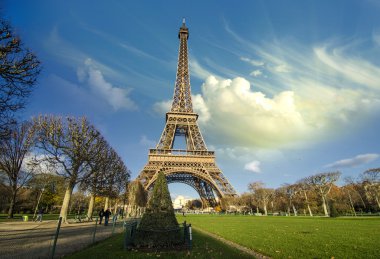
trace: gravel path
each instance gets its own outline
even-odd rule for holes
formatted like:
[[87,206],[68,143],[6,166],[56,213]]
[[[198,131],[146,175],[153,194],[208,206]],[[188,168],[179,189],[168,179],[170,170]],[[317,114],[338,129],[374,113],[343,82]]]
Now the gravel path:
[[266,256],[259,253],[246,247],[240,245],[229,240],[227,240],[217,235],[206,231],[196,227],[192,226],[193,229],[207,235],[220,241],[227,245],[228,245],[237,249],[241,251],[251,255],[256,258],[261,259],[270,259],[271,257]]
[[[52,246],[57,226],[57,221],[45,221],[41,222],[4,222],[0,223],[0,259],[21,258],[49,258],[51,254]],[[93,241],[93,237],[95,226],[95,222],[87,222],[85,223],[78,223],[66,224],[62,223],[56,248],[55,254],[55,258],[59,258],[89,246]],[[112,224],[108,226],[100,225],[96,226],[96,232],[95,241],[100,241],[112,235]],[[115,233],[122,231],[122,222],[118,222],[115,226]]]

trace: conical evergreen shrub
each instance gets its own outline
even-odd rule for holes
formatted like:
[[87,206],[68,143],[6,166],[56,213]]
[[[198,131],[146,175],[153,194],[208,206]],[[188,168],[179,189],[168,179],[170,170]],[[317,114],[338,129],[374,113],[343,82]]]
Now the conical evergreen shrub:
[[148,247],[153,248],[168,247],[172,247],[180,244],[182,240],[180,237],[180,231],[177,220],[175,216],[167,183],[164,173],[160,172],[155,183],[154,187],[145,212],[142,218],[136,233],[134,242],[137,247]]

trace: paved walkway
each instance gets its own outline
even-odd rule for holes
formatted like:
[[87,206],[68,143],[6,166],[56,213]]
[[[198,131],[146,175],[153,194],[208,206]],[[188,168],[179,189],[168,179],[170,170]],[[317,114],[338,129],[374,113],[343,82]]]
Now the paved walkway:
[[[53,242],[57,227],[57,221],[45,221],[41,222],[0,222],[0,259],[21,258],[49,258]],[[66,224],[62,223],[55,253],[55,257],[58,258],[82,249],[92,243],[95,226],[95,222],[87,222],[85,223],[78,223]],[[100,225],[96,226],[96,235],[95,241],[99,241],[109,237],[112,233],[112,224],[108,226]],[[122,222],[117,222],[115,228],[115,232],[121,232],[122,228]]]

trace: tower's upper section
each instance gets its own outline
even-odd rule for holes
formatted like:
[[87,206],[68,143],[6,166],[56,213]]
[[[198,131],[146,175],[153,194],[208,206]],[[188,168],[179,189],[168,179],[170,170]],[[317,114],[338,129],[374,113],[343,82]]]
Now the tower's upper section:
[[175,87],[174,92],[173,101],[171,109],[171,112],[193,113],[191,95],[190,78],[188,66],[188,54],[187,41],[189,36],[189,32],[187,26],[186,28],[185,19],[183,19],[183,22],[180,28],[178,36],[180,41],[179,50],[177,70]]
[[178,38],[181,39],[181,34],[182,36],[182,37],[186,37],[187,40],[189,37],[189,32],[187,27],[186,26],[185,22],[185,18],[183,18],[183,22],[181,27],[180,28],[178,35]]

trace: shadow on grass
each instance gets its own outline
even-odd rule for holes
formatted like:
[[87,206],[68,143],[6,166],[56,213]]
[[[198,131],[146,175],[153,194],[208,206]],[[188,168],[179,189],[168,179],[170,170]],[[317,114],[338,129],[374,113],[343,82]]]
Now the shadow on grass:
[[133,250],[131,251],[125,251],[123,247],[123,234],[116,235],[104,241],[66,257],[71,259],[80,258],[145,258],[149,257],[172,258],[245,258],[251,258],[253,257],[236,249],[226,245],[221,242],[196,231],[193,231],[193,247],[191,251],[186,250],[182,251],[146,252]]

